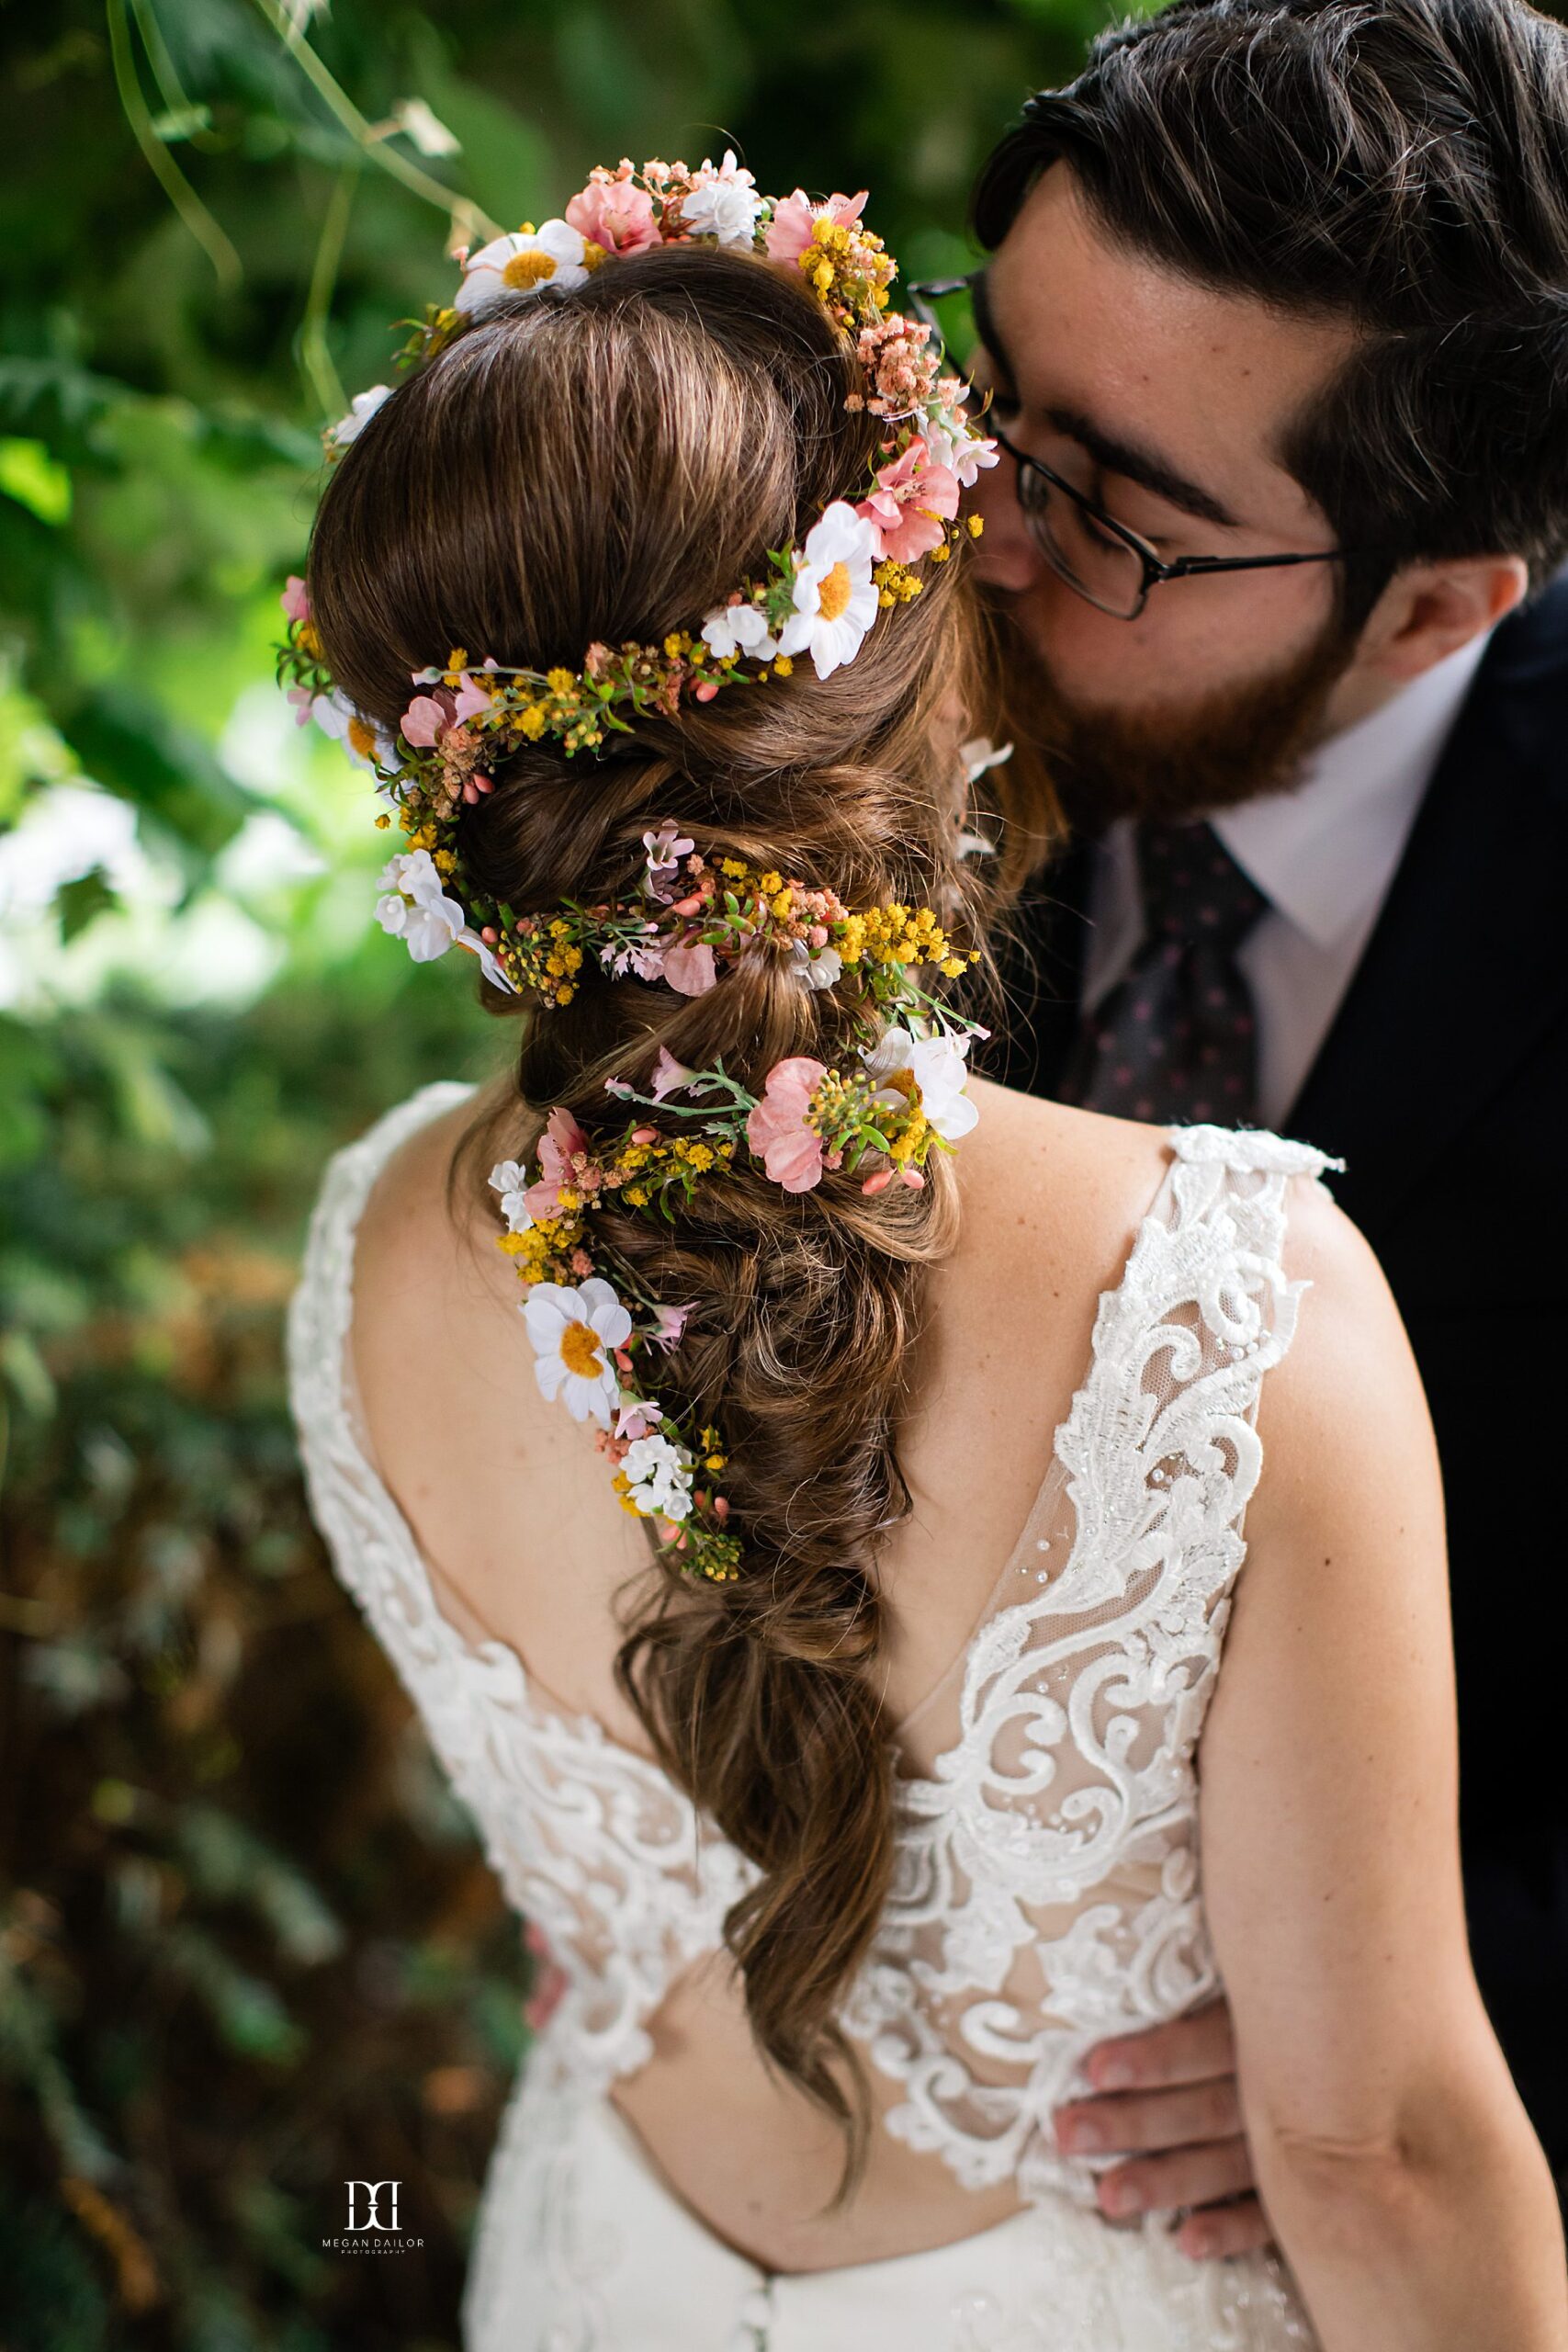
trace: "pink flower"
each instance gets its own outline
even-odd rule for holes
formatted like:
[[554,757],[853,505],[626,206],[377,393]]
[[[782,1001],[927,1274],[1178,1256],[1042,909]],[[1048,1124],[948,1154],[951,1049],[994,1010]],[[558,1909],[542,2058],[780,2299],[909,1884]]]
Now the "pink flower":
[[671,893],[665,886],[673,882],[679,875],[680,860],[691,853],[695,845],[693,839],[682,834],[674,820],[664,820],[656,831],[644,831],[642,839],[648,854],[647,864],[648,887],[651,896],[668,904]]
[[290,574],[288,578],[280,600],[285,616],[290,622],[308,623],[311,617],[310,603],[305,582],[299,576]]
[[566,221],[582,236],[612,254],[628,254],[660,243],[660,234],[649,193],[627,180],[613,179],[605,181],[593,180],[570,201],[563,211]]
[[590,1141],[569,1112],[558,1105],[551,1111],[537,1149],[542,1176],[525,1193],[525,1206],[535,1220],[558,1215],[559,1207],[558,1195],[561,1186],[580,1183],[581,1172],[573,1166],[573,1161],[591,1158]]
[[715,985],[717,976],[713,949],[705,944],[669,946],[663,955],[662,976],[667,984],[679,993],[690,997],[701,996]]
[[634,1442],[656,1430],[663,1418],[662,1409],[656,1399],[633,1398],[617,1408],[614,1430],[615,1439]]
[[822,218],[843,225],[860,220],[869,192],[863,189],[852,199],[837,193],[821,206],[813,207],[803,189],[797,187],[791,196],[779,201],[765,236],[765,249],[772,259],[795,261],[812,242],[816,220]]
[[931,462],[925,439],[917,435],[900,458],[876,473],[878,488],[854,509],[879,534],[881,557],[908,563],[931,551],[943,541],[942,519],[956,515],[959,499],[959,481],[950,468]]
[[400,721],[400,730],[410,745],[433,748],[452,722],[452,698],[448,694],[440,696],[420,695],[414,697]]
[[680,1343],[687,1319],[695,1310],[695,1301],[677,1306],[661,1305],[658,1309],[658,1327],[652,1336],[655,1343],[668,1351]]
[[683,1089],[695,1073],[693,1069],[682,1064],[661,1044],[652,1075],[652,1097],[655,1102],[662,1101],[667,1094]]
[[796,1056],[778,1062],[768,1073],[762,1100],[752,1108],[747,1122],[747,1139],[753,1152],[762,1158],[768,1177],[787,1192],[801,1193],[815,1187],[822,1173],[822,1141],[805,1123],[813,1094],[827,1073],[825,1066],[809,1057]]
[[458,689],[454,701],[453,724],[461,724],[469,718],[480,717],[490,710],[491,697],[487,690],[478,684],[468,672],[459,673]]
[[295,710],[297,726],[302,727],[309,723],[312,715],[312,705],[314,698],[310,688],[302,685],[297,685],[288,690],[287,699]]

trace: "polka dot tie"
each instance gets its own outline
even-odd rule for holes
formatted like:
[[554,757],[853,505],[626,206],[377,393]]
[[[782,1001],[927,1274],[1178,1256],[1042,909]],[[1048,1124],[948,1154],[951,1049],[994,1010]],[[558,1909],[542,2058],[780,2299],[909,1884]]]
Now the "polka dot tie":
[[1208,824],[1145,825],[1136,833],[1137,864],[1145,914],[1145,936],[1128,973],[1082,1021],[1061,1099],[1096,1110],[1165,1124],[1254,1125],[1257,1117],[1257,1018],[1248,988],[1235,962],[1235,952],[1269,904]]

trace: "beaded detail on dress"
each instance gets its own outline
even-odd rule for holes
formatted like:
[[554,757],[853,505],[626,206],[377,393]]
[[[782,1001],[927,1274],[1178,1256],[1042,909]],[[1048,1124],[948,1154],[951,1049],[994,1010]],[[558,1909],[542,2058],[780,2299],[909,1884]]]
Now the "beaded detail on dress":
[[[894,1884],[878,1937],[841,2009],[845,2026],[902,2092],[885,2125],[976,2188],[1013,2177],[1023,2199],[1092,2204],[1094,2163],[1055,2154],[1049,2120],[1095,2040],[1178,2016],[1218,1986],[1199,1894],[1193,1755],[1213,1690],[1261,1454],[1254,1426],[1263,1375],[1289,1348],[1302,1290],[1281,1270],[1288,1182],[1337,1163],[1271,1135],[1199,1126],[1170,1131],[1171,1162],[1116,1285],[1100,1297],[1090,1360],[1031,1516],[960,1659],[899,1730],[898,1849]],[[468,1641],[441,1612],[412,1532],[358,1441],[344,1374],[355,1227],[377,1174],[404,1139],[468,1090],[427,1086],[330,1163],[288,1320],[289,1384],[314,1512],[341,1576],[391,1657],[513,1906],[542,1929],[565,1973],[567,1990],[525,2066],[536,2115],[597,2096],[651,2055],[648,2024],[682,1973],[722,1941],[722,1919],[757,1872],[656,1765],[543,1696],[507,1644]],[[1310,2342],[1276,2265],[1225,2265],[1236,2313],[1269,2311],[1278,2342]]]

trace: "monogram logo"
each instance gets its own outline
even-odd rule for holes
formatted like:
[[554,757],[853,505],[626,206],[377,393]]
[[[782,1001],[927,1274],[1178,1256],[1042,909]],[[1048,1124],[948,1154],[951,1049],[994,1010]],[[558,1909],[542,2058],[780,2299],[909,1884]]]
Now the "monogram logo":
[[[349,2180],[345,2183],[348,2192],[348,2216],[346,2226],[347,2231],[379,2229],[395,2233],[399,2230],[398,2196],[400,2183],[396,2180],[376,2182]],[[383,2190],[390,2192],[389,2219],[382,2217],[380,2202]],[[366,2210],[364,2219],[356,2219],[356,2192],[364,2192]]]

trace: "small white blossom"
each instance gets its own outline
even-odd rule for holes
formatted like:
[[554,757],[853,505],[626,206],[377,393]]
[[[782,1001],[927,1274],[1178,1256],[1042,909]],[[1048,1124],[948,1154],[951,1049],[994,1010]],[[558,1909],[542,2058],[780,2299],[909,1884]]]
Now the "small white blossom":
[[462,935],[467,924],[461,904],[444,894],[441,877],[428,852],[423,849],[393,856],[378,878],[380,888],[389,894],[378,901],[375,916],[388,934],[403,938],[414,961],[422,963],[437,959]]
[[773,659],[781,649],[769,631],[765,616],[756,605],[743,603],[723,606],[707,616],[701,631],[704,641],[717,659],[741,652],[752,660],[766,661]]
[[348,413],[329,429],[327,438],[334,447],[344,448],[355,439],[374,414],[390,395],[393,388],[380,383],[353,397]]
[[705,158],[697,187],[682,200],[681,224],[691,234],[714,236],[721,245],[751,247],[762,200],[755,194],[753,175],[739,166],[733,151],[727,151],[717,170]]
[[513,1159],[499,1163],[491,1170],[488,1182],[501,1196],[500,1206],[511,1233],[525,1233],[533,1228],[534,1220],[526,1206],[525,1194],[530,1181],[523,1165]]
[[959,756],[964,767],[966,781],[973,782],[988,770],[1003,764],[1012,757],[1014,747],[1010,742],[998,749],[987,738],[971,739],[961,745]]
[[829,945],[813,952],[805,941],[797,940],[792,943],[793,967],[796,978],[811,991],[823,990],[837,985],[842,975],[842,960],[840,951]]
[[630,1498],[644,1514],[660,1513],[675,1521],[688,1518],[692,1508],[691,1458],[688,1451],[657,1432],[637,1438],[629,1444],[620,1466],[629,1482]]
[[447,156],[460,153],[460,142],[455,134],[436,118],[430,107],[423,98],[413,97],[400,101],[393,110],[392,120],[410,139],[421,153],[430,157]]

